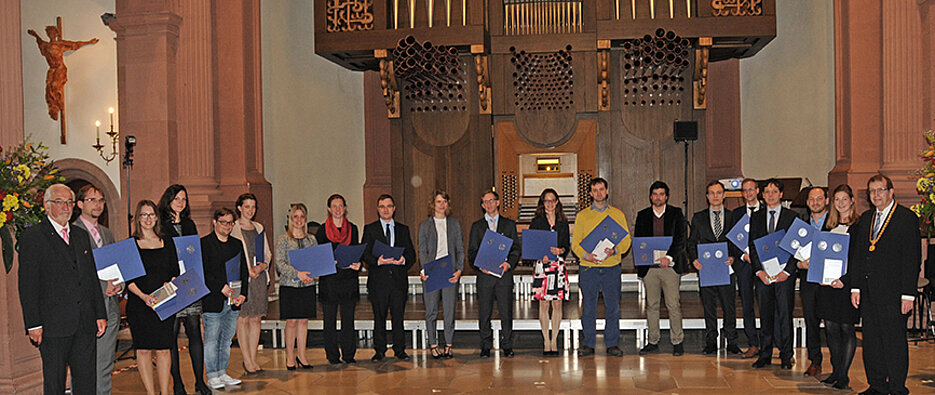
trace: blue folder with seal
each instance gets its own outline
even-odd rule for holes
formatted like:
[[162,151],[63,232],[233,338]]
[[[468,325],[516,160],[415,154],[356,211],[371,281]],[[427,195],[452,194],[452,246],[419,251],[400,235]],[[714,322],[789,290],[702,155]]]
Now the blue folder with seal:
[[177,277],[171,281],[176,288],[174,296],[154,309],[159,317],[163,321],[207,295],[209,291],[205,285],[203,280],[196,271],[191,270]]
[[807,279],[808,282],[818,283],[828,285],[834,280],[840,278],[847,273],[849,245],[849,235],[826,232],[818,232],[813,240],[813,245]]
[[701,287],[730,285],[730,267],[724,262],[730,259],[728,255],[728,246],[727,242],[697,244],[698,261],[703,266],[699,273],[699,282]]
[[489,274],[500,278],[504,272],[500,265],[506,261],[513,243],[512,239],[487,229],[484,235],[480,246],[474,261],[474,266],[478,268],[487,270]]
[[547,256],[550,262],[558,260],[556,255],[551,252],[551,247],[557,247],[557,232],[547,230],[527,229],[522,232],[522,259],[535,260],[541,260],[543,256]]
[[303,271],[308,272],[310,277],[318,277],[337,273],[333,250],[330,242],[295,250],[288,251],[290,264],[299,271]]
[[359,262],[362,255],[366,247],[366,244],[347,245],[339,244],[334,251],[334,257],[337,262],[337,267],[342,268],[348,268],[351,264]]
[[447,288],[456,285],[456,284],[449,281],[453,276],[454,271],[451,261],[451,257],[447,255],[443,257],[423,265],[424,274],[428,277],[425,281],[424,286],[424,292],[432,292],[441,289]]
[[658,259],[666,254],[674,239],[670,236],[660,236],[658,237],[633,237],[634,263],[637,266],[648,266],[659,265]]
[[114,243],[92,250],[99,279],[104,280],[112,280],[117,279],[119,284],[142,276],[146,274],[139,252],[136,242],[134,238],[129,238],[124,240]]

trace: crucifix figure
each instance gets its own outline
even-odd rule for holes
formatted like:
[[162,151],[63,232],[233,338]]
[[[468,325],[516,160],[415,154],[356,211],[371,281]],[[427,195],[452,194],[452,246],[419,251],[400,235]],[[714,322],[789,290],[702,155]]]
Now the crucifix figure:
[[[35,37],[41,54],[46,60],[49,66],[46,81],[46,99],[50,117],[54,120],[59,120],[61,125],[61,143],[65,145],[66,141],[64,111],[65,102],[64,97],[64,86],[67,80],[67,69],[64,62],[63,55],[65,51],[78,49],[85,45],[98,43],[97,37],[87,41],[71,41],[62,39],[61,17],[57,17],[55,25],[46,26],[45,31],[50,41],[44,41],[32,28],[26,32]],[[61,113],[61,119],[58,118]]]

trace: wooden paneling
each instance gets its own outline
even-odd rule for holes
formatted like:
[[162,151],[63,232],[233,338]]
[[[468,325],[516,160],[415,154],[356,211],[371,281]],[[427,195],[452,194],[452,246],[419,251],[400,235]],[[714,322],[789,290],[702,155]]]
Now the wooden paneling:
[[705,154],[707,173],[708,178],[715,179],[742,176],[741,139],[739,60],[733,59],[709,64],[709,69],[707,91],[707,109],[705,119],[705,130],[708,140],[715,143],[705,145]]

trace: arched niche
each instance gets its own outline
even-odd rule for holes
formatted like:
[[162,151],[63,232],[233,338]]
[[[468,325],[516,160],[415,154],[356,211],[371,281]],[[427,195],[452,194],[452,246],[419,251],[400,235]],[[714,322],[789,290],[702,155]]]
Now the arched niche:
[[127,236],[124,232],[127,228],[126,210],[124,206],[126,203],[121,200],[119,189],[113,183],[105,172],[101,168],[94,164],[85,160],[76,158],[68,158],[55,161],[55,166],[59,169],[61,174],[65,177],[66,184],[71,183],[77,180],[82,180],[100,187],[107,202],[106,206],[106,210],[109,221],[108,227],[113,231],[116,238],[120,239]]

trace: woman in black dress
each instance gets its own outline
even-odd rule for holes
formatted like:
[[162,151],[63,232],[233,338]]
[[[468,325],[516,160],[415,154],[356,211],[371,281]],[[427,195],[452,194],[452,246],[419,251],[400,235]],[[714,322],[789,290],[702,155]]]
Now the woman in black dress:
[[[357,340],[354,325],[354,314],[359,295],[358,273],[361,263],[357,262],[346,268],[337,268],[337,273],[320,277],[319,283],[320,299],[322,303],[324,315],[324,345],[328,361],[333,365],[339,364],[342,360],[346,363],[356,363],[355,357]],[[358,228],[345,217],[346,205],[344,197],[335,193],[328,198],[327,203],[329,215],[326,221],[319,229],[315,237],[319,243],[332,243],[332,247],[336,248],[338,244],[355,245],[359,243]],[[336,331],[337,314],[339,307],[340,308],[342,326],[339,340]]]
[[[286,232],[277,237],[275,259],[276,270],[279,275],[279,283],[280,307],[279,318],[286,320],[285,334],[286,354],[286,370],[296,370],[297,366],[306,369],[312,369],[312,365],[308,363],[306,353],[308,320],[315,318],[317,301],[315,284],[318,279],[310,276],[308,271],[298,271],[289,261],[289,251],[306,248],[317,244],[315,237],[306,232],[307,208],[303,203],[292,203],[289,209],[289,221]],[[293,366],[288,364],[294,361]]]
[[[195,390],[201,394],[211,394],[211,390],[204,381],[204,350],[201,329],[201,302],[199,300],[178,313],[173,321],[174,345],[170,350],[172,363],[171,371],[173,379],[175,394],[186,394],[184,383],[181,378],[179,366],[179,356],[177,342],[180,326],[184,324],[186,336],[188,340],[188,349],[193,368],[193,373],[195,377]],[[174,183],[165,190],[158,204],[158,212],[162,233],[169,239],[176,237],[194,235],[198,234],[195,224],[191,219],[186,187]]]
[[151,361],[155,353],[160,393],[168,395],[171,363],[169,349],[174,346],[173,329],[174,316],[161,321],[152,306],[156,301],[149,295],[179,275],[178,259],[174,244],[170,238],[166,238],[161,235],[156,204],[149,200],[144,200],[137,203],[132,230],[147,275],[128,281],[128,289],[132,295],[128,297],[126,313],[138,361],[147,361],[137,366],[148,394],[155,394],[155,386]]
[[[529,229],[546,230],[557,232],[557,246],[551,248],[551,253],[557,256],[556,262],[549,262],[546,256],[536,262],[535,271],[535,279],[533,285],[533,298],[539,301],[539,319],[544,342],[543,355],[550,356],[558,355],[557,340],[562,317],[562,303],[569,298],[569,287],[566,268],[564,260],[570,248],[570,236],[568,220],[563,212],[563,208],[556,191],[551,188],[547,188],[540,194],[535,215],[531,222]],[[552,309],[551,321],[549,315],[549,309],[550,305]],[[550,320],[552,332],[549,337],[549,326]]]
[[[819,290],[817,311],[819,318],[824,319],[833,372],[821,382],[836,389],[849,389],[849,379],[848,372],[855,353],[857,344],[855,326],[859,320],[859,311],[852,306],[849,289],[843,289],[843,282],[839,279],[833,281],[830,286],[822,286]],[[854,197],[852,190],[847,184],[843,184],[834,189],[833,196],[833,206],[830,211],[823,231],[829,231],[835,233],[848,233],[859,218],[856,212]]]

